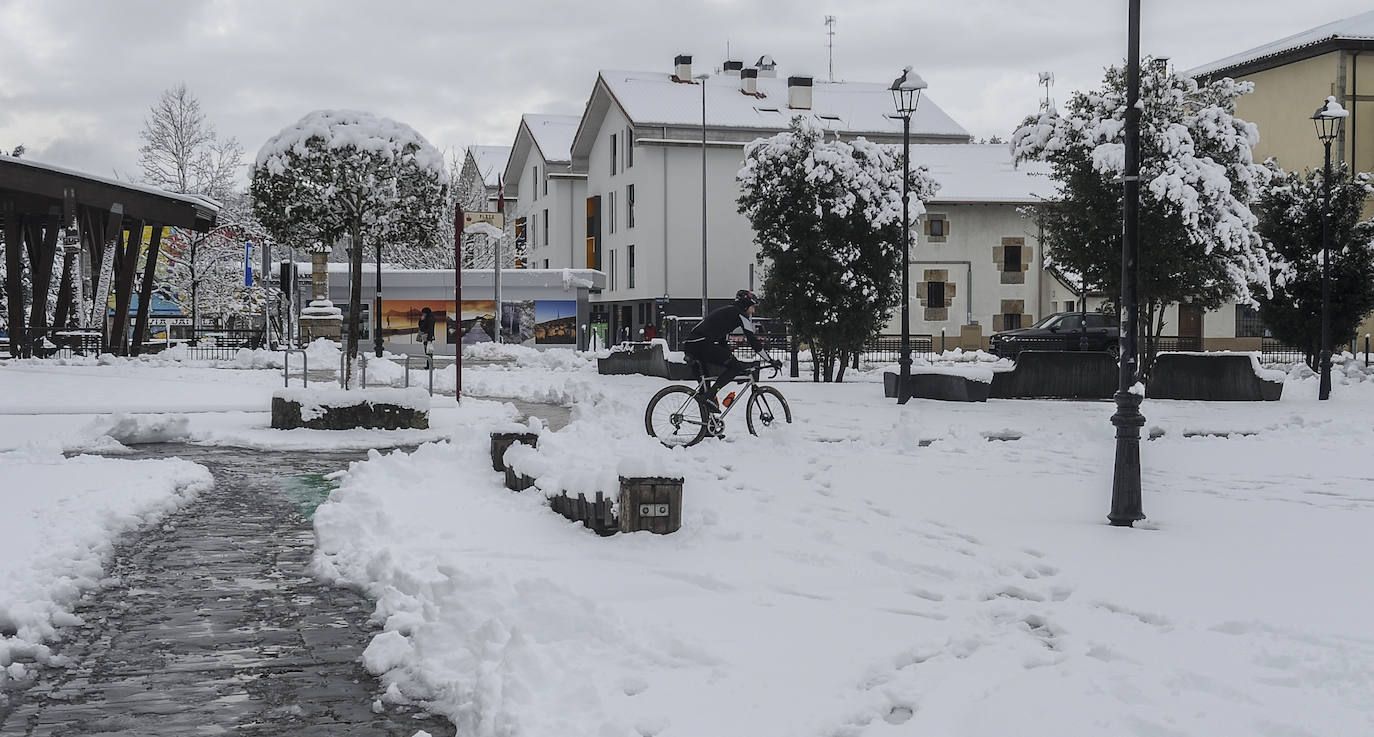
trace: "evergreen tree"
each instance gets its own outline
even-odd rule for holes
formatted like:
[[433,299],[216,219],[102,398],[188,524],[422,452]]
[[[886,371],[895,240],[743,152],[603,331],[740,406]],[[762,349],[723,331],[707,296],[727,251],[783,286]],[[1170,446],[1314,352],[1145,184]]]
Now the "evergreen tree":
[[350,360],[346,382],[351,383],[352,364],[358,350],[363,253],[387,243],[397,248],[432,247],[444,217],[448,217],[448,178],[442,154],[409,126],[364,112],[323,110],[312,112],[265,143],[253,167],[251,189],[256,217],[279,243],[332,243],[342,235],[350,235],[351,300],[346,345]]
[[[1268,170],[1253,161],[1252,148],[1258,141],[1257,127],[1234,116],[1236,98],[1253,90],[1253,84],[1224,79],[1202,86],[1150,62],[1141,80],[1141,190],[1139,241],[1139,293],[1147,355],[1152,353],[1153,339],[1164,331],[1164,307],[1181,302],[1212,310],[1229,299],[1252,304],[1256,295],[1268,295],[1270,264],[1250,206],[1268,179]],[[1040,207],[1046,256],[1111,294],[1120,294],[1124,152],[1125,76],[1122,68],[1108,68],[1102,89],[1072,94],[1065,113],[1050,109],[1029,118],[1013,134],[1012,145],[1016,158],[1049,161],[1061,194]]]
[[[1309,171],[1304,175],[1273,168],[1274,176],[1258,202],[1260,232],[1274,255],[1273,296],[1259,298],[1260,318],[1273,336],[1283,343],[1303,349],[1309,365],[1316,369],[1320,351],[1323,214],[1326,195],[1322,170]],[[1359,220],[1366,197],[1374,193],[1368,173],[1351,177],[1346,164],[1333,164],[1331,184],[1329,290],[1331,344],[1338,346],[1355,338],[1360,321],[1374,308],[1374,220]]]
[[[760,251],[758,259],[770,261],[762,286],[767,310],[786,321],[799,339],[810,344],[815,364],[814,379],[842,381],[847,360],[888,322],[900,298],[902,158],[900,148],[875,144],[861,138],[850,142],[823,140],[823,131],[796,118],[788,131],[747,145],[744,165],[738,175],[741,186],[738,210],[750,219]],[[923,168],[910,171],[911,219],[924,212],[923,204],[938,187]]]

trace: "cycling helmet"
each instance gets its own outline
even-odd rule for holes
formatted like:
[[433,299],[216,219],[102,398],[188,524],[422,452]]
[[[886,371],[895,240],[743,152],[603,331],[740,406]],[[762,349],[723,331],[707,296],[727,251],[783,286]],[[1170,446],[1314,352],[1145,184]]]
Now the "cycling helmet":
[[737,292],[735,298],[735,304],[742,309],[746,309],[751,306],[758,305],[760,301],[758,297],[751,290],[742,289]]

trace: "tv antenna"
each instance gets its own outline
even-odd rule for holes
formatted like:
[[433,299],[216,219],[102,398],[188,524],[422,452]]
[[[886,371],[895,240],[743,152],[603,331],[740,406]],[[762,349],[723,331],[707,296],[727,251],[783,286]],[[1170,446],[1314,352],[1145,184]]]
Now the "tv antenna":
[[833,39],[835,34],[834,27],[836,21],[836,17],[832,15],[826,15],[824,20],[827,30],[829,53],[829,81],[834,83],[833,68]]
[[1042,111],[1048,112],[1051,108],[1051,102],[1050,91],[1054,81],[1054,74],[1051,72],[1040,72],[1038,84],[1045,86],[1045,98],[1041,106]]

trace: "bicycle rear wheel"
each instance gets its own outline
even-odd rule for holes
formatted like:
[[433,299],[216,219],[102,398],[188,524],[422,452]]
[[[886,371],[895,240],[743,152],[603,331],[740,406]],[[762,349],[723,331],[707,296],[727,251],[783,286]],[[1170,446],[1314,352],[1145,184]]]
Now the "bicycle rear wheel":
[[669,447],[684,447],[693,445],[701,441],[707,434],[707,411],[698,399],[694,389],[679,385],[672,385],[660,390],[648,403],[645,414],[645,425],[647,433]]
[[790,424],[792,420],[790,408],[782,394],[771,386],[755,386],[749,398],[746,415],[747,425],[750,433],[757,436],[766,434],[784,424]]

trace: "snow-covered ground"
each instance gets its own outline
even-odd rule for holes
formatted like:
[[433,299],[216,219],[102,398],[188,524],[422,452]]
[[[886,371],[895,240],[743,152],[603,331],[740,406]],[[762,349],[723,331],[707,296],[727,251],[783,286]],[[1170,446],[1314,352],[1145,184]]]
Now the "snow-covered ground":
[[[0,510],[0,666],[33,658],[76,594],[99,579],[99,561],[114,536],[188,500],[205,478],[190,463],[60,458],[59,450],[110,450],[152,438],[253,447],[388,447],[425,442],[414,454],[380,451],[350,468],[333,498],[316,512],[319,574],[362,587],[377,600],[378,634],[364,659],[390,686],[387,698],[420,700],[454,720],[463,735],[1098,735],[1346,735],[1374,733],[1374,638],[1366,626],[1374,595],[1367,569],[1374,552],[1374,377],[1353,361],[1338,371],[1332,402],[1316,402],[1316,379],[1305,369],[1291,372],[1280,403],[1145,402],[1146,431],[1159,437],[1141,444],[1146,522],[1131,530],[1106,526],[1114,448],[1111,402],[995,401],[970,405],[914,400],[903,409],[883,397],[876,371],[837,386],[781,381],[797,422],[773,437],[752,438],[733,414],[724,439],[670,452],[643,434],[642,409],[662,379],[599,375],[586,357],[510,349],[514,362],[466,370],[465,392],[573,404],[572,421],[521,459],[545,490],[613,492],[619,471],[668,472],[685,478],[683,528],[669,537],[643,533],[602,538],[550,511],[540,490],[510,493],[488,463],[488,433],[511,425],[515,410],[498,402],[435,399],[432,430],[388,433],[269,430],[265,408],[280,371],[192,366],[166,361],[107,361],[105,366],[0,361]],[[75,509],[91,521],[73,526],[50,521]],[[91,506],[91,479],[99,479],[104,510]]]

